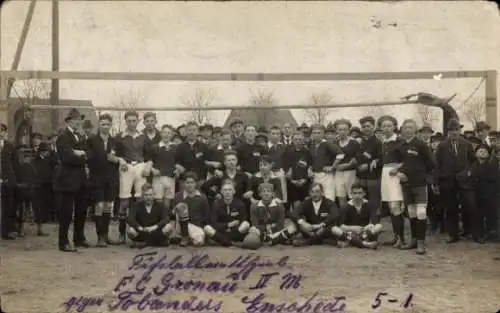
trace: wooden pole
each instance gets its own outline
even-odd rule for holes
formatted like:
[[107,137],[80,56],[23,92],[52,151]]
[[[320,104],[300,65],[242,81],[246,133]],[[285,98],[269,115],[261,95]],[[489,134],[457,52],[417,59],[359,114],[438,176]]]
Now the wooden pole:
[[[51,41],[52,52],[51,50],[52,58],[52,71],[56,72],[59,71],[59,0],[52,0],[52,37]],[[51,92],[50,96],[51,100],[51,104],[57,109],[52,110],[51,115],[51,122],[52,130],[55,131],[59,128],[59,111],[57,110],[59,103],[59,78],[53,77],[51,81]]]
[[353,73],[170,73],[148,72],[118,72],[54,71],[5,71],[6,77],[13,77],[19,79],[60,79],[83,80],[123,80],[146,81],[219,81],[223,82],[228,81],[355,81],[378,80],[401,80],[432,79],[439,72],[441,75],[440,79],[475,78],[480,78],[486,76],[487,70],[478,70],[476,71],[448,71],[426,72],[391,72]]
[[487,72],[485,84],[485,96],[486,122],[490,125],[493,130],[497,130],[499,125],[498,124],[497,99],[497,71],[491,70]]
[[[18,69],[21,59],[22,54],[27,37],[28,34],[36,5],[36,0],[31,0],[23,26],[19,40],[17,44],[16,50],[13,61],[11,69],[14,71]],[[7,99],[10,95],[15,79],[11,79],[11,77],[8,77],[7,94]]]

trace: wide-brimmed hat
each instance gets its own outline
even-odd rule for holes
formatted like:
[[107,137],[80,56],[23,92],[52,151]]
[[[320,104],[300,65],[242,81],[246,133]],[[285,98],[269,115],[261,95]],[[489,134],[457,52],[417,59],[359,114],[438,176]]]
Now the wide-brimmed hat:
[[433,133],[434,133],[434,130],[433,130],[431,125],[427,124],[424,124],[419,130],[420,133],[424,132]]
[[83,120],[85,117],[85,115],[81,114],[77,109],[73,108],[68,113],[65,119],[65,122],[69,121],[67,120],[78,119]]
[[447,124],[447,130],[459,130],[463,128],[463,126],[458,119],[453,118],[449,120]]

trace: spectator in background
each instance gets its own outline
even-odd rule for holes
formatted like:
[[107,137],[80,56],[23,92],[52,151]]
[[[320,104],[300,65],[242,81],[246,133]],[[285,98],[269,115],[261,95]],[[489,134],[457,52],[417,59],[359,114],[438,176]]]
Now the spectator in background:
[[491,129],[491,128],[487,123],[483,121],[479,121],[476,125],[475,130],[475,134],[477,138],[482,142],[480,143],[487,143],[489,146],[489,144],[487,141],[489,133]]

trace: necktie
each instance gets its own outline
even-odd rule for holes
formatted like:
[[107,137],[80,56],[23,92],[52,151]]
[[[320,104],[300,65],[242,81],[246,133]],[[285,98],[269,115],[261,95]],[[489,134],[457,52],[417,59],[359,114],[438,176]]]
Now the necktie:
[[456,140],[453,140],[452,143],[454,152],[457,157],[458,154],[458,149]]

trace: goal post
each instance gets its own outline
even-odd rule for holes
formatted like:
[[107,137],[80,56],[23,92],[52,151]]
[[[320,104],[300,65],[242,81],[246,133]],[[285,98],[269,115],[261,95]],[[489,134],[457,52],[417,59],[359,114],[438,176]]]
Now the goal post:
[[[485,110],[486,122],[496,130],[498,126],[497,115],[497,70],[472,70],[470,71],[432,71],[409,72],[360,72],[304,73],[171,73],[149,72],[100,72],[78,71],[1,71],[0,94],[0,105],[3,104],[5,110],[7,99],[6,87],[11,80],[43,79],[74,80],[103,80],[156,81],[241,82],[258,82],[327,81],[337,81],[414,80],[477,78],[483,78],[485,82]],[[350,103],[340,104],[338,103],[321,107],[354,107],[408,104],[417,102],[400,100],[392,102]],[[188,109],[181,106],[162,107],[156,106],[154,107],[141,107],[140,111],[184,111]],[[245,107],[223,106],[212,106],[207,110],[218,110],[245,109]],[[304,109],[302,105],[274,106],[278,109]],[[119,110],[121,109],[109,106],[96,108],[100,110]],[[54,105],[49,109],[60,109],[61,107]],[[259,109],[255,106],[250,109]]]

